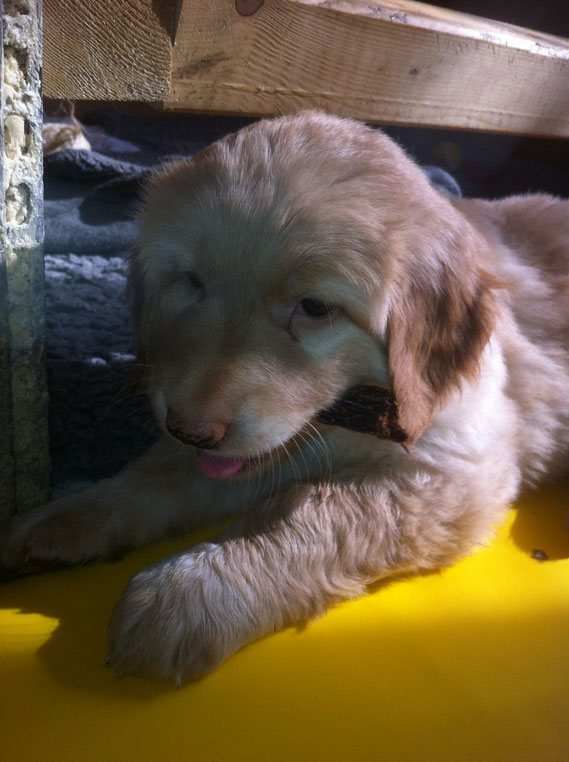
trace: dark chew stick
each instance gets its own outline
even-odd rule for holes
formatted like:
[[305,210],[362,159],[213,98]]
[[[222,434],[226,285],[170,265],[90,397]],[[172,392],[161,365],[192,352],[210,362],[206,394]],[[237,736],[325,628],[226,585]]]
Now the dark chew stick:
[[317,414],[316,420],[325,424],[338,426],[358,432],[370,434],[404,444],[408,438],[407,432],[399,425],[398,406],[393,394],[387,389],[371,385],[357,385],[346,391],[333,405]]

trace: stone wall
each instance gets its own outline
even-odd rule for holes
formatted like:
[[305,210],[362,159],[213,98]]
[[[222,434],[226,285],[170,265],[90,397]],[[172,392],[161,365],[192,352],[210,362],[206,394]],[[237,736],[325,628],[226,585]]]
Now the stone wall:
[[42,165],[41,42],[41,0],[0,0],[2,6],[1,97],[1,175],[2,193],[0,199],[0,518],[37,505],[49,497],[49,454],[47,430],[47,395],[45,369],[43,260]]

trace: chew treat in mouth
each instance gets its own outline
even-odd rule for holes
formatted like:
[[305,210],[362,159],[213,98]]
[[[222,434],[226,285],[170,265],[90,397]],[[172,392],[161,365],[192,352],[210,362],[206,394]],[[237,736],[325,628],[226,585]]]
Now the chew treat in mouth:
[[[399,424],[397,403],[391,391],[383,387],[362,384],[350,388],[328,408],[319,412],[316,416],[317,421],[330,425],[338,426],[358,432],[370,434],[397,442],[407,449],[408,434]],[[262,455],[255,460],[243,457],[225,457],[202,450],[198,451],[198,465],[203,474],[212,478],[225,479],[235,476],[260,463],[263,459]]]
[[380,438],[386,438],[404,445],[409,435],[399,424],[398,408],[396,400],[390,390],[374,385],[357,385],[349,389],[328,408],[317,413],[316,420],[325,424],[338,426],[358,432],[372,434]]

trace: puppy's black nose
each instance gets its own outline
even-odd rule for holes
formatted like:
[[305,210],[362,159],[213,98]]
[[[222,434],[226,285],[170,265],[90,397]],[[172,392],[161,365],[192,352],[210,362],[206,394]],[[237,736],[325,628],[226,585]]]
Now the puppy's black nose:
[[166,420],[166,427],[170,434],[184,443],[202,449],[213,449],[217,447],[225,436],[230,423],[224,421],[200,419],[189,419],[172,408],[168,408]]

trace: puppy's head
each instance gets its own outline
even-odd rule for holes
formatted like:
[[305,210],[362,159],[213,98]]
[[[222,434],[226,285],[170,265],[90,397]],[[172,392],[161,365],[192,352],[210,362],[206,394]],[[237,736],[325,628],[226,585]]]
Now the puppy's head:
[[430,187],[420,170],[385,135],[358,124],[314,112],[257,123],[215,144],[191,160],[160,171],[147,191],[139,243],[131,257],[129,285],[137,328],[140,359],[147,368],[147,387],[160,425],[181,441],[215,453],[203,456],[204,470],[214,476],[229,476],[303,432],[314,416],[354,384],[372,381],[391,386],[398,401],[401,423],[413,441],[420,435],[451,389],[476,372],[478,358],[491,332],[494,311],[491,284],[478,265],[482,241],[451,205]]

